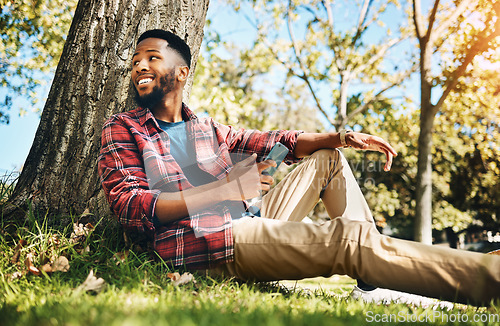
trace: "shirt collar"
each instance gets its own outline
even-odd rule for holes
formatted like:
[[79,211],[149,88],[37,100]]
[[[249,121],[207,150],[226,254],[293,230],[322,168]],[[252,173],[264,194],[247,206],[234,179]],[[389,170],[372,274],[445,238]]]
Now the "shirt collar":
[[[152,119],[156,125],[156,120],[151,112],[148,108],[143,108],[139,107],[137,111],[137,117],[141,126],[145,126],[144,125],[148,120]],[[188,121],[192,120],[197,119],[197,116],[188,108],[186,104],[182,103],[182,117],[184,121]]]

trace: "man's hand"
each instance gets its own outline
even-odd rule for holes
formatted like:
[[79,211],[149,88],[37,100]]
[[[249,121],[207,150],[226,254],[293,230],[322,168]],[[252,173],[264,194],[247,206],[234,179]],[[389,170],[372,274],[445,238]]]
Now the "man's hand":
[[261,189],[264,191],[269,191],[272,184],[274,184],[274,178],[271,176],[267,174],[263,174],[262,172],[272,166],[272,167],[276,167],[277,163],[273,160],[268,160],[257,163],[258,173],[259,171],[261,185]]
[[230,200],[244,200],[253,198],[259,196],[261,191],[268,191],[274,182],[274,177],[267,175],[263,175],[262,171],[272,166],[276,166],[276,161],[268,160],[258,163],[256,163],[257,154],[253,154],[253,155],[242,161],[234,165],[233,169],[231,171],[227,176],[227,181],[230,187]]
[[350,132],[345,134],[346,144],[354,149],[378,151],[384,153],[386,156],[386,163],[384,167],[384,171],[389,171],[392,165],[393,156],[397,156],[396,151],[392,147],[392,146],[383,139],[377,136],[374,136],[367,134],[355,132]]

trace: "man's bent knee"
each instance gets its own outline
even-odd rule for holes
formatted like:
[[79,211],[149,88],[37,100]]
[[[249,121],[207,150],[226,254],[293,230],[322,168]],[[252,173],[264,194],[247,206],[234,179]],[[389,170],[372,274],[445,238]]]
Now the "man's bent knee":
[[342,155],[342,153],[337,149],[319,149],[311,154],[311,158],[313,158],[320,161],[328,161],[332,160],[334,161],[340,159],[340,155]]
[[342,168],[343,158],[343,154],[337,149],[321,149],[312,153],[309,159],[314,160],[314,167],[317,172],[325,178],[329,182],[333,175]]

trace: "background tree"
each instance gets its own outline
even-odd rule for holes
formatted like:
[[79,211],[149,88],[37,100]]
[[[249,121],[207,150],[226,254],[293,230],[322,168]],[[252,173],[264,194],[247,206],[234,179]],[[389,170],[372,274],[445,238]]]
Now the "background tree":
[[[100,207],[107,209],[97,175],[96,161],[100,146],[100,132],[105,119],[114,113],[131,109],[134,105],[130,89],[130,75],[131,59],[138,35],[147,29],[159,27],[173,31],[187,41],[193,52],[192,72],[195,66],[202,39],[206,13],[209,1],[138,1],[133,3],[123,0],[111,2],[107,1],[80,0],[76,9],[73,20],[31,150],[10,201],[16,207],[24,206],[29,201],[36,210],[49,209],[51,214],[72,212],[81,213],[86,207],[95,210]],[[191,82],[187,83],[186,92],[188,97]]]
[[[441,4],[439,0],[434,1],[426,20],[422,13],[420,0],[413,0],[413,20],[420,51],[420,87],[421,91],[420,102],[420,133],[418,139],[418,169],[416,181],[416,209],[414,239],[426,243],[432,243],[432,136],[435,118],[451,91],[455,89],[460,78],[465,72],[467,67],[476,55],[480,54],[492,46],[495,39],[500,33],[500,22],[497,18],[500,14],[500,2],[465,0],[457,2],[451,1]],[[433,72],[433,54],[445,45],[447,38],[459,30],[464,31],[464,46],[461,55],[454,57],[454,65],[438,72]],[[433,103],[432,89],[440,89],[442,93],[438,100]],[[483,23],[475,26],[470,22],[478,19]],[[472,15],[476,12],[482,13],[479,15]]]
[[0,95],[0,124],[9,122],[9,110],[13,107],[19,110],[19,114],[24,114],[28,109],[23,106],[15,105],[13,98],[22,97],[28,100],[32,110],[41,111],[40,96],[40,91],[53,75],[61,54],[65,39],[69,29],[77,0],[34,0],[14,1],[0,0],[0,33],[2,41],[0,45],[0,81],[3,91]]

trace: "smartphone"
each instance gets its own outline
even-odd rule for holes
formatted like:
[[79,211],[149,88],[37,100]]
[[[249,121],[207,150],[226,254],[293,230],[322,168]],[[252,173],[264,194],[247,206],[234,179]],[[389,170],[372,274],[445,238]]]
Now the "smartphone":
[[268,155],[265,159],[266,160],[272,160],[276,162],[277,166],[275,167],[272,166],[263,171],[262,174],[268,175],[272,176],[275,172],[281,163],[289,152],[288,148],[284,145],[278,142],[274,146]]

